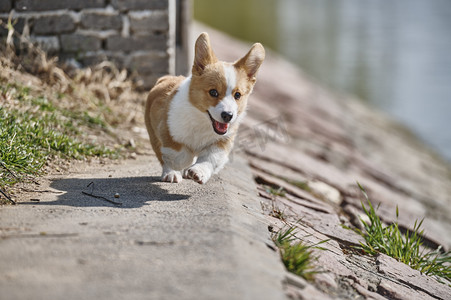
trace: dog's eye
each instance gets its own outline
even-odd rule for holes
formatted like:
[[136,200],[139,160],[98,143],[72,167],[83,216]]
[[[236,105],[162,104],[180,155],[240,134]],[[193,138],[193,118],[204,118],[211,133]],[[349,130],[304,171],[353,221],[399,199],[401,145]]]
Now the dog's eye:
[[211,89],[209,92],[210,96],[215,97],[215,98],[219,96],[219,94],[217,90],[215,89]]
[[237,101],[238,100],[241,98],[241,94],[238,92],[237,91],[234,95],[234,97]]

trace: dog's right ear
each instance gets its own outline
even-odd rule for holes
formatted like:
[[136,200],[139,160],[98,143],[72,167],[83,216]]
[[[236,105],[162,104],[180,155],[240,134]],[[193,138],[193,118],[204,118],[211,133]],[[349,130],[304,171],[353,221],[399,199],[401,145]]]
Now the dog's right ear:
[[195,46],[195,54],[192,72],[193,75],[201,75],[206,66],[213,63],[217,62],[217,58],[212,50],[208,34],[204,32],[200,35],[196,41]]

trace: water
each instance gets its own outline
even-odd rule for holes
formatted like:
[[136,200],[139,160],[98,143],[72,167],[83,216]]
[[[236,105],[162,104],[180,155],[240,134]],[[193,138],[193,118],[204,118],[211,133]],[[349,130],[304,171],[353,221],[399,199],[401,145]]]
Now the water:
[[390,114],[403,123],[451,162],[451,0],[244,0],[194,0],[194,18],[239,38],[253,42],[258,41],[278,52],[301,67],[308,73],[331,88],[353,94]]

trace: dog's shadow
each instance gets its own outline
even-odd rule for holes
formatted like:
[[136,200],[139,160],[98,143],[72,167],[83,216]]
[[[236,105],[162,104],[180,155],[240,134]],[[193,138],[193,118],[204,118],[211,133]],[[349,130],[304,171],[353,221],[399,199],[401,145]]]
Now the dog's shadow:
[[[55,180],[50,184],[51,188],[61,192],[55,201],[42,201],[38,203],[33,202],[33,205],[60,205],[78,207],[101,207],[136,208],[144,206],[153,201],[179,201],[188,199],[191,196],[182,194],[174,194],[170,193],[155,183],[160,181],[160,177],[152,176],[154,177],[137,177],[115,178],[86,178],[84,179],[74,178]],[[23,203],[27,205],[32,203]]]

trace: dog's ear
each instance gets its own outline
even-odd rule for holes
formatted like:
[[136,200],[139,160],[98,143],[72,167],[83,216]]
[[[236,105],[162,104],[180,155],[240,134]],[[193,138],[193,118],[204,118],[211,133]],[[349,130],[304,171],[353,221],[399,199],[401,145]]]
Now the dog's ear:
[[195,54],[193,66],[192,70],[192,74],[199,75],[201,74],[207,65],[217,62],[217,58],[212,50],[208,34],[204,32],[200,35],[196,41],[195,46]]
[[243,68],[246,73],[248,77],[252,82],[256,80],[255,76],[265,57],[265,51],[263,46],[259,43],[255,43],[251,48],[249,52],[242,58],[234,64],[236,68]]

